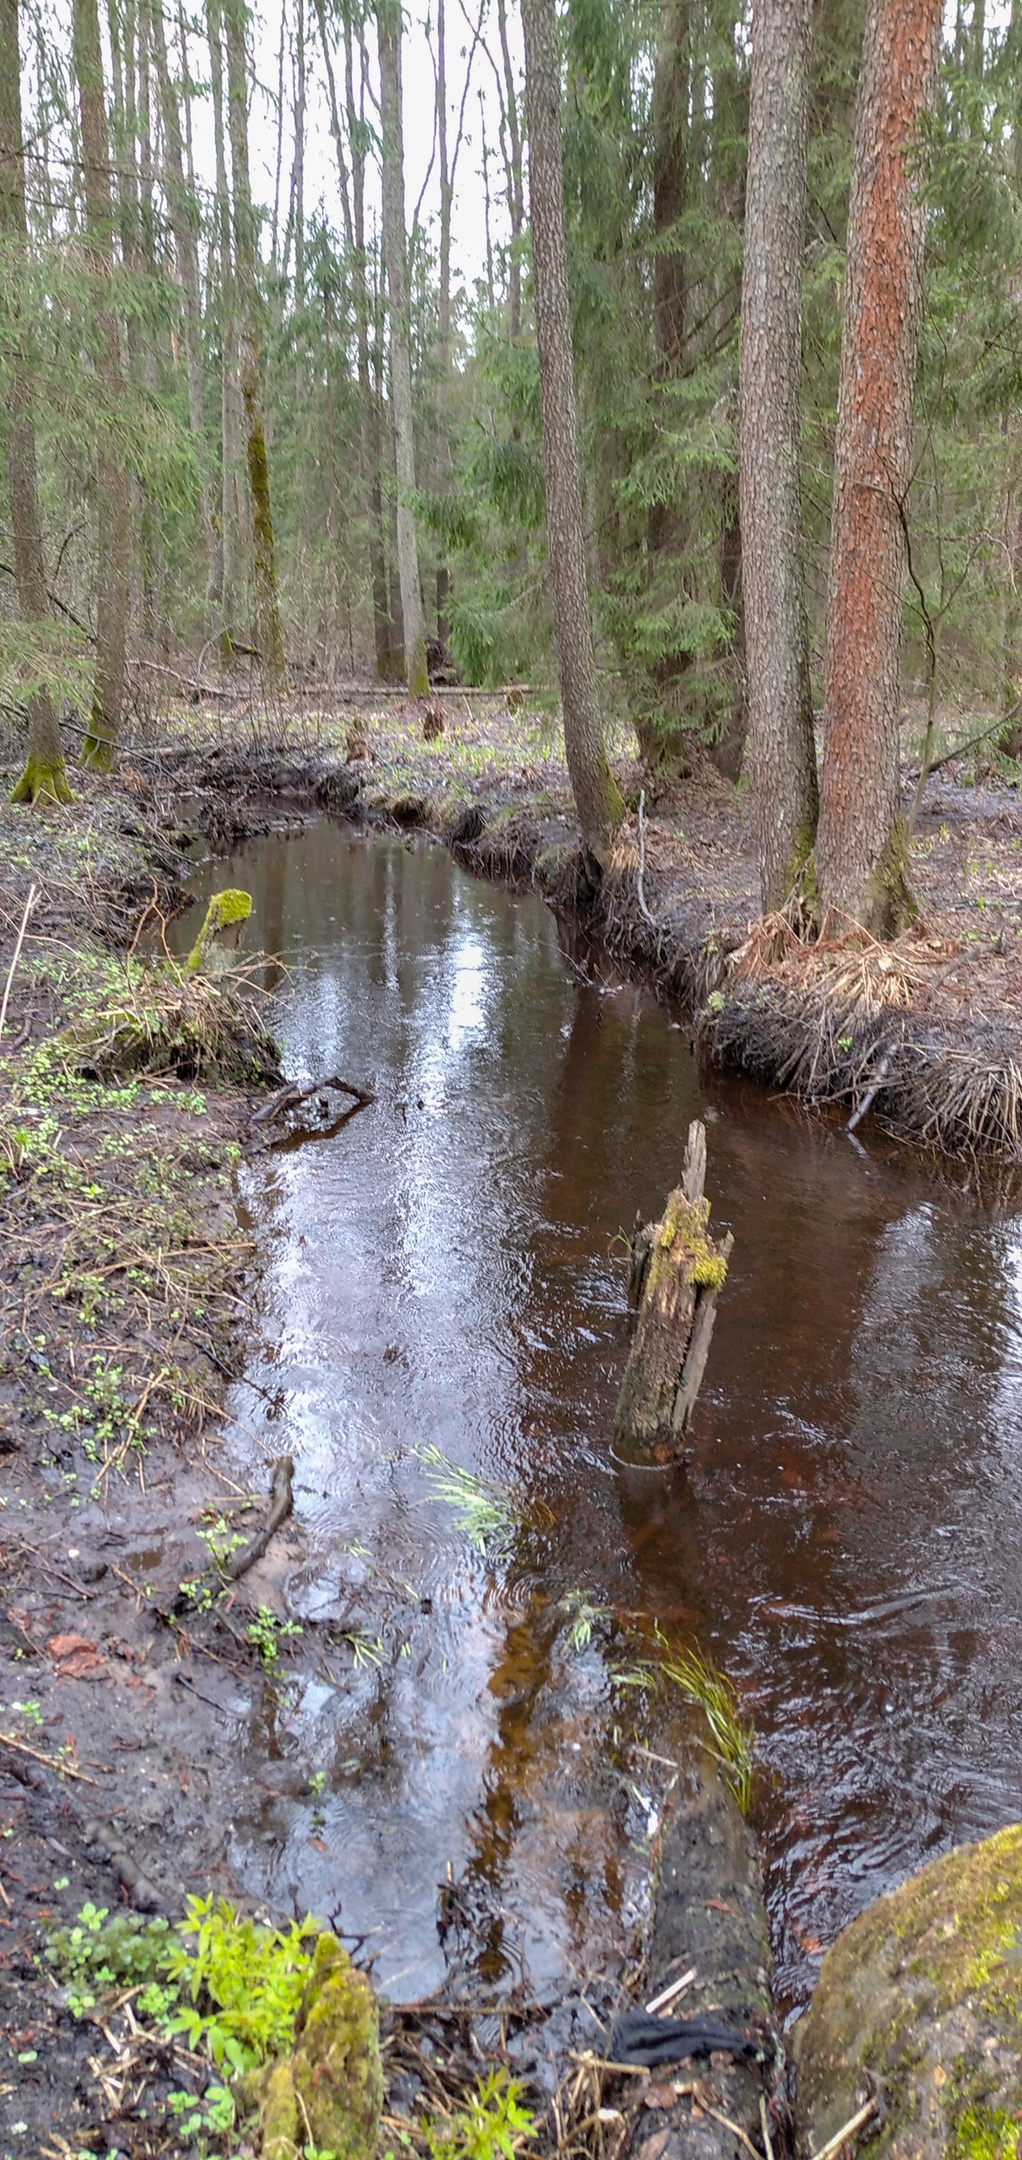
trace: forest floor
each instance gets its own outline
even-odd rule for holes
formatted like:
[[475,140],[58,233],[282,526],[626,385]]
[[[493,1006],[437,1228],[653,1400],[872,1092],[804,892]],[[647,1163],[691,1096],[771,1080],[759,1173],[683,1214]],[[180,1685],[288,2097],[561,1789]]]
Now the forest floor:
[[[304,699],[268,725],[242,698],[208,710],[183,704],[131,744],[116,782],[80,781],[70,810],[0,811],[0,1297],[5,1315],[0,1373],[0,2160],[117,2152],[137,2160],[197,2149],[167,2118],[166,2094],[202,2091],[209,2069],[134,2015],[130,1989],[116,2010],[74,2018],[45,1958],[46,1941],[90,1904],[180,1911],[184,1893],[239,1895],[230,1864],[229,1826],[241,1772],[223,1745],[225,1731],[326,1653],[351,1663],[351,1645],[321,1630],[296,1642],[280,1629],[282,1572],[302,1546],[288,1524],[248,1576],[223,1597],[211,1558],[263,1519],[268,1493],[240,1486],[218,1444],[224,1379],[240,1370],[260,1260],[239,1222],[234,1174],[276,1069],[260,1011],[244,981],[229,1010],[153,966],[167,919],[184,904],[182,836],[201,833],[216,852],[247,834],[328,810],[436,833],[471,867],[569,903],[580,896],[579,861],[563,764],[546,718],[476,694],[444,693],[444,733],[424,742],[422,711],[370,693],[342,704]],[[912,850],[921,921],[887,951],[837,939],[815,960],[785,924],[748,936],[757,908],[747,800],[700,758],[685,778],[649,782],[624,737],[614,759],[632,814],[594,921],[621,953],[687,1006],[705,1045],[776,1080],[779,1064],[829,1032],[826,1068],[817,1054],[817,1099],[856,1100],[890,1059],[877,1107],[910,1129],[901,1071],[937,1073],[988,1074],[988,1124],[972,1136],[1013,1152],[1004,1105],[1017,1082],[1022,1008],[1022,800],[1011,780],[973,771],[933,779]],[[181,1584],[212,1580],[218,1594],[180,1602]],[[646,786],[642,849],[635,811]],[[813,1093],[805,1061],[792,1080]]]

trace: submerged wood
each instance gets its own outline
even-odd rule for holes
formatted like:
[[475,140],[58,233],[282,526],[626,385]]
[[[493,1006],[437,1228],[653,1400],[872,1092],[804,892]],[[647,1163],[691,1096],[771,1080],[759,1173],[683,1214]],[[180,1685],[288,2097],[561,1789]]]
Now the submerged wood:
[[634,1460],[665,1462],[676,1456],[689,1426],[706,1365],[715,1318],[717,1297],[725,1279],[733,1237],[715,1241],[708,1236],[709,1204],[705,1197],[706,1139],[703,1123],[694,1120],[689,1129],[681,1185],[669,1194],[662,1218],[638,1231],[633,1248],[628,1295],[638,1314],[633,1342],[618,1401],[613,1436],[616,1450]]

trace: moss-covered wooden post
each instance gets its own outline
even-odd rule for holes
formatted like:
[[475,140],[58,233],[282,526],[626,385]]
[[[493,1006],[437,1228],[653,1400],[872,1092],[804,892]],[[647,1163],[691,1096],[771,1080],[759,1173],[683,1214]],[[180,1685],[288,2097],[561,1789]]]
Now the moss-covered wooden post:
[[209,902],[202,927],[185,963],[186,973],[207,972],[229,964],[228,951],[237,947],[242,924],[250,917],[252,906],[251,896],[242,890],[230,888],[213,895]]
[[704,1196],[706,1142],[704,1125],[695,1120],[690,1125],[681,1185],[670,1193],[660,1222],[646,1226],[638,1235],[633,1252],[629,1295],[638,1312],[634,1338],[618,1401],[613,1438],[616,1451],[631,1460],[666,1463],[679,1454],[705,1370],[719,1292],[724,1282],[733,1241],[730,1232],[719,1242],[708,1237],[710,1203]]

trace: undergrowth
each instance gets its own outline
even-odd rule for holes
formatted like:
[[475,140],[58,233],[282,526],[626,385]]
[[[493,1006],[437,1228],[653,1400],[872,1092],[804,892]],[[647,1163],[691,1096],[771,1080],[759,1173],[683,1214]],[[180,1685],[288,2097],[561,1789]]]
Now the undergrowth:
[[[280,1929],[239,1914],[226,1899],[213,1895],[187,1898],[185,1919],[174,1927],[163,1917],[148,1918],[85,1904],[73,1926],[53,1931],[45,1955],[66,1988],[68,2007],[77,2019],[109,2017],[111,1997],[131,2000],[133,2020],[214,2067],[202,2093],[172,2088],[165,2107],[178,2135],[201,2154],[233,2152],[236,2111],[232,2085],[249,2072],[289,2053],[319,1931],[311,1916]],[[431,2160],[512,2160],[535,2132],[534,2119],[522,2102],[523,2085],[502,2067],[492,2067],[451,2114],[426,2116],[404,2128],[398,2142],[406,2149],[416,2146]],[[303,2160],[336,2160],[331,2152],[306,2146]]]

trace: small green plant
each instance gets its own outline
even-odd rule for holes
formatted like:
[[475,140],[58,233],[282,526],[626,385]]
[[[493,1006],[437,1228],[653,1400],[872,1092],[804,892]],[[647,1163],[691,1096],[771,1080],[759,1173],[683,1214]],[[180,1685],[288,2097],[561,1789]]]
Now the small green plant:
[[561,1601],[560,1609],[568,1618],[568,1642],[574,1652],[579,1653],[589,1647],[596,1625],[608,1617],[608,1608],[593,1602],[584,1591],[575,1590],[568,1593]]
[[29,1726],[41,1727],[43,1723],[43,1716],[39,1703],[33,1700],[12,1702],[11,1709],[17,1714],[21,1715]]
[[522,2084],[502,2068],[491,2070],[480,2082],[476,2094],[466,2107],[449,2117],[427,2119],[422,2126],[431,2160],[498,2160],[513,2160],[523,2143],[537,2135],[533,2116],[521,2103]]
[[201,2097],[179,2090],[171,2090],[167,2096],[167,2105],[176,2127],[182,2137],[193,2140],[207,2133],[219,2137],[227,2134],[234,2128],[235,2110],[233,2098],[227,2087],[214,2083],[208,2086]]
[[448,1505],[454,1514],[458,1528],[478,1552],[484,1554],[491,1545],[506,1539],[515,1526],[517,1518],[514,1510],[506,1499],[484,1480],[450,1461],[435,1444],[423,1444],[414,1449],[415,1458],[424,1468],[433,1496]]
[[246,1629],[246,1638],[256,1651],[265,1670],[273,1670],[278,1662],[280,1642],[284,1639],[301,1635],[303,1631],[300,1623],[287,1619],[281,1619],[268,1607],[260,1605],[255,1616]]
[[165,2029],[172,2034],[182,2033],[190,2049],[209,2053],[217,2067],[236,2075],[263,2062],[271,2054],[285,2052],[291,2045],[295,2019],[308,1972],[311,1953],[318,1932],[311,1917],[278,1931],[237,1913],[227,1900],[212,1896],[187,1899],[186,1918],[167,1946],[166,1972],[181,1994],[181,2003]]
[[166,2008],[176,2007],[176,1992],[162,1989],[170,1930],[168,1921],[159,1915],[149,1919],[130,1911],[110,1917],[109,1908],[98,1908],[90,1901],[83,1906],[73,1927],[54,1930],[44,1954],[68,1989],[68,2003],[73,2015],[80,2017],[95,2006],[97,1990],[141,1987],[143,1991],[155,1986],[166,1999]]

